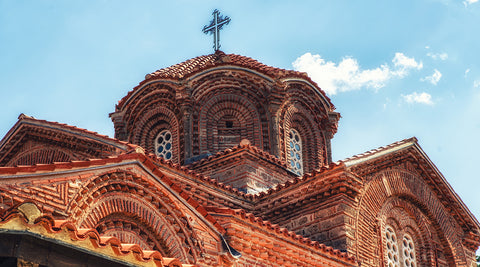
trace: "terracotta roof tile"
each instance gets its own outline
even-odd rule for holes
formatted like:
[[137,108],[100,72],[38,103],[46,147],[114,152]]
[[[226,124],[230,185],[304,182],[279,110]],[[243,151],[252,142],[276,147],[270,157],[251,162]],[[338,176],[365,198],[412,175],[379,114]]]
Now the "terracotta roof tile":
[[[93,252],[97,254],[106,255],[108,259],[113,254],[106,254],[104,248],[109,247],[114,253],[117,260],[125,261],[140,266],[182,266],[181,262],[177,259],[171,258],[164,258],[159,251],[150,251],[142,250],[138,244],[123,244],[115,237],[101,235],[94,229],[79,229],[71,222],[64,220],[56,220],[50,215],[41,214],[36,215],[31,212],[34,205],[37,211],[39,211],[38,207],[34,204],[30,202],[26,202],[5,211],[0,211],[0,228],[5,231],[9,231],[8,223],[17,220],[20,225],[24,227],[25,232],[33,232],[42,236],[43,239],[47,239],[56,240],[55,236],[62,232],[66,232],[70,233],[70,242],[75,245],[81,246],[82,248]],[[76,243],[87,238],[92,242],[90,246],[85,246],[85,243]],[[18,231],[23,228],[16,227],[10,230]],[[22,209],[25,205],[29,205],[26,212]],[[41,228],[47,231],[45,235]],[[59,239],[64,243],[65,239]],[[134,257],[127,257],[132,254]]]
[[245,210],[241,209],[219,208],[213,207],[208,207],[207,210],[212,213],[232,215],[243,220],[247,220],[271,232],[274,232],[299,243],[307,245],[320,251],[336,258],[355,264],[357,263],[355,257],[346,253],[320,243],[319,242],[310,240],[310,239],[297,234],[285,228],[280,227],[278,224],[273,224],[269,221],[264,220],[260,217],[258,217],[251,213],[247,213]]
[[[197,174],[192,171],[190,172],[182,166],[175,164],[171,161],[167,161],[152,154],[147,156],[143,154],[135,153],[125,153],[117,156],[113,156],[102,159],[94,159],[83,161],[73,161],[66,163],[41,164],[24,166],[8,167],[0,167],[0,175],[17,175],[25,173],[43,173],[46,168],[50,171],[65,169],[85,168],[123,162],[127,160],[135,160],[141,163],[162,179],[164,183],[174,190],[197,210],[201,213],[203,207],[195,200],[193,198],[189,201],[190,197],[190,193],[184,190],[174,182],[164,175],[157,167],[154,162],[167,165],[185,173],[192,177],[203,181],[207,181],[222,189],[235,193],[241,196],[245,196],[246,195],[235,189],[220,183],[213,179]],[[211,221],[220,233],[225,232],[224,228],[220,227],[218,223]]]
[[[209,68],[230,65],[252,69],[270,77],[279,79],[284,78],[299,78],[307,81],[319,89],[319,86],[304,72],[300,72],[292,70],[287,70],[266,65],[257,61],[249,57],[233,54],[226,54],[219,50],[212,54],[199,56],[171,66],[166,68],[160,69],[145,76],[145,80],[128,93],[125,97],[120,100],[117,106],[118,108],[122,108],[126,101],[134,92],[145,84],[152,80],[163,78],[164,79],[169,79],[178,80],[182,79]],[[323,90],[319,90],[328,103],[333,109],[333,105],[328,97]]]
[[108,143],[114,143],[121,147],[125,150],[134,149],[139,146],[132,144],[114,138],[81,128],[62,123],[43,120],[37,119],[33,117],[25,115],[23,113],[19,115],[18,120],[14,127],[5,135],[4,139],[0,141],[0,148],[5,145],[9,137],[20,125],[25,124],[33,124],[39,126],[43,125],[64,130],[86,135],[92,137],[96,140],[102,140]]
[[322,166],[321,168],[310,173],[307,173],[302,176],[297,177],[292,180],[286,182],[278,185],[266,191],[258,193],[253,196],[255,199],[259,199],[284,190],[284,189],[296,184],[309,180],[313,177],[315,177],[319,174],[325,173],[332,170],[343,167],[344,165],[343,163],[339,162],[335,163],[331,163],[330,165],[326,166]]
[[360,162],[363,160],[367,160],[371,158],[375,158],[376,156],[380,156],[384,154],[384,152],[388,152],[396,149],[397,148],[401,148],[405,146],[408,146],[417,142],[418,141],[416,137],[412,137],[410,138],[395,142],[391,144],[374,149],[368,151],[360,154],[355,155],[351,157],[338,161],[337,164],[339,164],[343,163],[347,165],[352,165],[356,163]]
[[215,154],[194,162],[186,166],[189,168],[193,168],[196,166],[201,165],[218,158],[238,152],[238,151],[247,150],[263,158],[281,166],[287,168],[287,163],[265,151],[254,146],[249,144],[240,144],[230,148],[226,149]]

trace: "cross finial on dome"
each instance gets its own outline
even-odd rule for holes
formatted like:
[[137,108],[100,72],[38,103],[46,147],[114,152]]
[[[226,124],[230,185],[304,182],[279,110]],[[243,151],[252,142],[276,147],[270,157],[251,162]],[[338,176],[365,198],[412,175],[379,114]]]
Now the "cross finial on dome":
[[227,15],[224,19],[221,15],[220,17],[220,13],[216,8],[213,13],[213,19],[208,26],[204,26],[203,31],[206,35],[207,34],[209,33],[214,35],[214,51],[216,51],[220,49],[220,31],[224,25],[228,24],[231,20]]

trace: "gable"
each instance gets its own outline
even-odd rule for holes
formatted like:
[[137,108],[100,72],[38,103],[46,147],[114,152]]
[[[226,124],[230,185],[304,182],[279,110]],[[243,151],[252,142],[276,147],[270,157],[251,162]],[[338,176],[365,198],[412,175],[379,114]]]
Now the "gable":
[[[477,221],[459,198],[445,179],[418,144],[416,138],[411,138],[347,159],[343,161],[348,170],[362,178],[364,185],[361,193],[358,197],[358,204],[356,220],[356,235],[365,237],[357,240],[355,250],[359,255],[359,259],[371,265],[375,265],[382,261],[374,251],[382,250],[382,234],[387,226],[403,235],[407,234],[414,239],[416,244],[423,248],[422,255],[418,257],[419,265],[425,264],[430,260],[436,260],[440,263],[450,265],[462,266],[470,262],[470,250],[475,250],[480,243],[480,227]],[[374,235],[371,229],[376,229]],[[372,248],[367,251],[365,247]]]
[[33,164],[47,164],[55,162],[65,162],[75,160],[85,160],[91,158],[101,158],[116,155],[123,151],[129,150],[135,147],[128,144],[93,132],[59,123],[40,120],[21,114],[18,121],[7,134],[0,143],[0,166],[32,165]]
[[[194,263],[201,260],[206,250],[216,251],[222,244],[221,236],[224,230],[200,205],[159,171],[147,157],[134,153],[105,159],[20,167],[0,167],[0,197],[3,209],[29,200],[39,203],[42,210],[53,215],[58,219],[66,219],[73,222],[79,228],[94,228],[99,234],[114,236],[124,242],[138,244],[142,250],[156,250],[161,252],[163,256],[178,258],[184,263]],[[218,264],[218,259],[212,258],[208,260],[212,265]]]

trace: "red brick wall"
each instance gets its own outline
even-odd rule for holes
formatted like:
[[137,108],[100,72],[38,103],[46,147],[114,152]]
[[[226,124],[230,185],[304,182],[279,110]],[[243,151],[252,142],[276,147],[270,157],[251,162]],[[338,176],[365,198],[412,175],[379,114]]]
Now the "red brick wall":
[[169,129],[175,138],[174,161],[182,164],[188,158],[206,153],[215,153],[236,145],[243,139],[248,139],[251,144],[282,159],[287,160],[286,154],[285,133],[294,128],[301,134],[304,151],[304,171],[310,172],[329,163],[331,155],[330,148],[330,139],[336,131],[337,116],[331,116],[333,108],[329,107],[327,101],[313,88],[305,82],[280,82],[247,69],[225,67],[212,70],[208,69],[174,86],[169,80],[151,82],[135,90],[121,108],[111,115],[115,125],[115,137],[143,146],[147,152],[153,153],[154,138],[162,129]]
[[399,229],[410,229],[417,242],[417,254],[421,266],[435,266],[437,257],[440,263],[445,262],[449,265],[464,266],[472,260],[469,256],[468,249],[464,248],[460,239],[463,235],[463,230],[452,218],[447,209],[439,200],[433,191],[417,173],[397,168],[392,168],[381,171],[371,176],[365,186],[365,190],[359,200],[355,234],[357,242],[355,246],[351,248],[362,262],[362,266],[378,266],[383,260],[382,253],[385,241],[382,234],[386,223],[392,220],[397,222]]

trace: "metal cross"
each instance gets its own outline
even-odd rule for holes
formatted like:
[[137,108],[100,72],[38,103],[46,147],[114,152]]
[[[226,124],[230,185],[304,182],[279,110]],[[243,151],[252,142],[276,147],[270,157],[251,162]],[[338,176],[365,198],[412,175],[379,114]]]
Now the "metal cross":
[[227,16],[224,18],[218,14],[220,14],[220,13],[216,8],[213,13],[213,20],[211,21],[209,26],[204,26],[203,31],[206,35],[207,34],[209,33],[214,35],[214,47],[213,45],[214,51],[215,51],[219,50],[220,46],[220,30],[222,29],[223,25],[225,25],[229,23],[231,19]]

